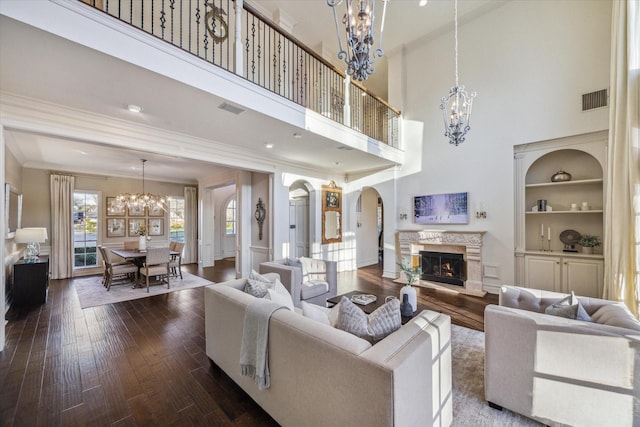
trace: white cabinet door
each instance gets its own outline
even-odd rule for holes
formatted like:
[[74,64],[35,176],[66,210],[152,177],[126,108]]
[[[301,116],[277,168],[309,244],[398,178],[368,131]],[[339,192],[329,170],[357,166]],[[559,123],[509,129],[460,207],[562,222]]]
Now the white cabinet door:
[[545,290],[557,292],[561,292],[561,266],[559,257],[545,256],[532,256],[525,256],[525,287],[529,288]]
[[604,264],[602,260],[579,259],[564,258],[562,264],[563,292],[567,293],[574,291],[576,295],[598,298],[602,298],[603,280],[603,272]]

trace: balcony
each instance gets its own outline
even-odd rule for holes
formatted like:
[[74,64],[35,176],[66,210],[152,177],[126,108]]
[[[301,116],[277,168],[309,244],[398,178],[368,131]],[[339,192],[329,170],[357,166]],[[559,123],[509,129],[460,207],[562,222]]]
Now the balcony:
[[398,148],[398,133],[400,112],[358,84],[352,82],[339,70],[296,39],[284,32],[248,5],[228,0],[214,0],[198,2],[183,0],[81,0],[97,9],[196,56],[202,60],[242,77],[250,82],[391,147]]

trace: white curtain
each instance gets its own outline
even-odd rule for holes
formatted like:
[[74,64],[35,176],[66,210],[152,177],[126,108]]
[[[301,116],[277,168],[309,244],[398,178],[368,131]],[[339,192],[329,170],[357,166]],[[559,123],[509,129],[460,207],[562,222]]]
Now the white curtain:
[[605,280],[604,297],[613,300],[623,301],[637,317],[640,312],[640,158],[639,126],[640,108],[639,104],[640,76],[640,3],[636,0],[613,1],[610,102],[607,199],[605,217],[606,236],[604,241],[605,263]]
[[76,177],[52,174],[50,178],[51,204],[52,229],[51,232],[51,279],[60,279],[72,277],[73,271],[73,230],[72,225],[73,197],[75,178]]
[[198,249],[198,225],[197,212],[198,208],[197,189],[196,187],[185,187],[184,192],[184,196],[185,202],[184,207],[185,211],[184,213],[185,243],[183,255],[183,263],[194,263],[198,262],[197,247]]

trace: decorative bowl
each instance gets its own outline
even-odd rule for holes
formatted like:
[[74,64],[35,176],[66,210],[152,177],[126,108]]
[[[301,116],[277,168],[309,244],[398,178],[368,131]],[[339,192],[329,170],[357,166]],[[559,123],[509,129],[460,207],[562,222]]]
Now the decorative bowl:
[[561,182],[570,181],[572,178],[571,174],[562,170],[557,172],[551,177],[551,182]]

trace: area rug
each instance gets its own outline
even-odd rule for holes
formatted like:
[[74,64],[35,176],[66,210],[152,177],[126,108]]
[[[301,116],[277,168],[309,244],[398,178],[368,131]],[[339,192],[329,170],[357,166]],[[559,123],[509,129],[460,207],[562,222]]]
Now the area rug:
[[171,278],[169,290],[165,285],[160,285],[150,286],[148,294],[145,288],[132,288],[131,284],[113,284],[108,292],[101,282],[102,276],[90,276],[82,278],[74,279],[74,283],[81,307],[81,309],[141,298],[192,288],[204,286],[212,284],[212,282],[191,274],[183,272],[183,279],[177,278]]
[[472,426],[542,426],[542,424],[530,419],[505,409],[501,411],[489,407],[484,398],[484,333],[452,324],[452,370],[453,392],[453,426],[467,427]]

